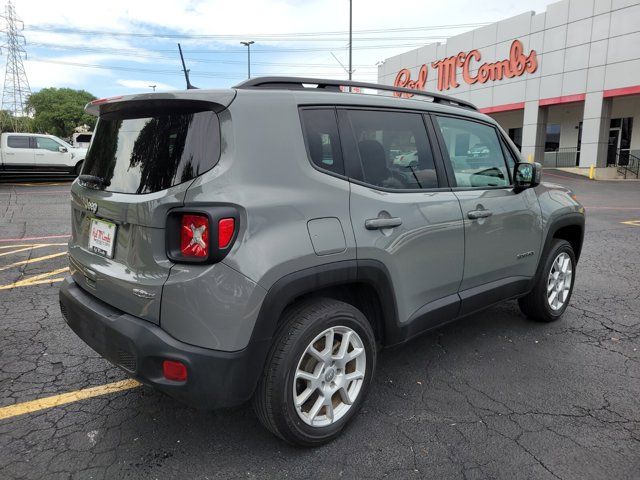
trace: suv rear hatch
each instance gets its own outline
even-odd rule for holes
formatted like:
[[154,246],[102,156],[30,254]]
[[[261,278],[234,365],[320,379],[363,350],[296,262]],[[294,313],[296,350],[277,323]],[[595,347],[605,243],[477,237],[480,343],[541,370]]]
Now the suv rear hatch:
[[166,256],[165,237],[167,213],[170,209],[182,206],[186,192],[193,179],[214,167],[220,157],[220,131],[217,113],[228,106],[234,98],[234,91],[190,91],[176,94],[151,94],[96,101],[88,105],[87,111],[99,115],[93,141],[85,159],[81,174],[72,186],[72,228],[69,249],[71,275],[78,285],[101,300],[125,312],[155,323],[159,323],[162,288],[173,264]]

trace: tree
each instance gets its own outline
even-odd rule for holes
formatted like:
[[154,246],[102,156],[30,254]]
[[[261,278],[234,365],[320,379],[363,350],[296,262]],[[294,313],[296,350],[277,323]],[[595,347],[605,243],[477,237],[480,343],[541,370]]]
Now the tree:
[[33,133],[37,132],[33,119],[29,117],[14,117],[11,112],[4,110],[0,110],[0,131],[5,132],[14,132]]
[[66,88],[44,88],[38,92],[31,94],[27,102],[28,109],[33,112],[34,128],[40,131],[66,138],[72,135],[75,128],[83,124],[95,127],[96,118],[84,111],[85,104],[97,98],[85,90],[77,90]]

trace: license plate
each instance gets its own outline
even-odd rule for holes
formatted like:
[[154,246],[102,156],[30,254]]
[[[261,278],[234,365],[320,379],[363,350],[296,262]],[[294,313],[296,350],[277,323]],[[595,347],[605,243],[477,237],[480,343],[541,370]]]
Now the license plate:
[[91,222],[91,225],[88,248],[93,252],[108,258],[112,258],[115,244],[116,225],[113,223],[93,218]]

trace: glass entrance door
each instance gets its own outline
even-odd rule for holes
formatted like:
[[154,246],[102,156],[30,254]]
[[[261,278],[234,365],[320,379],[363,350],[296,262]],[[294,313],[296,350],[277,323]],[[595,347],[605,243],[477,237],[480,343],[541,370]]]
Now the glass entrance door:
[[617,160],[617,153],[619,148],[620,140],[620,128],[611,128],[609,132],[608,148],[607,159],[607,166],[611,165],[615,165]]

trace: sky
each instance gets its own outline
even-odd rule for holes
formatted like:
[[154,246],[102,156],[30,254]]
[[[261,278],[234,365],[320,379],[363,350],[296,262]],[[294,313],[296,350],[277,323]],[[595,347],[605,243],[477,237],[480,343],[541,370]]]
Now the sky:
[[[251,47],[251,76],[284,75],[346,79],[348,59],[349,0],[265,0],[261,1],[173,0],[84,0],[13,0],[15,11],[24,24],[26,59],[24,63],[32,92],[47,87],[66,87],[86,90],[98,97],[141,92],[160,91],[184,89],[185,84],[177,49],[178,41],[182,46],[193,85],[202,88],[226,88],[247,79],[247,49],[240,41],[256,41]],[[377,81],[377,63],[389,57],[430,43],[446,41],[447,37],[528,11],[543,12],[550,0],[482,0],[408,1],[353,0],[353,79],[363,81]],[[0,73],[3,79],[6,50],[2,48]]]

